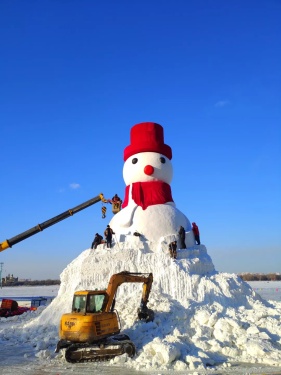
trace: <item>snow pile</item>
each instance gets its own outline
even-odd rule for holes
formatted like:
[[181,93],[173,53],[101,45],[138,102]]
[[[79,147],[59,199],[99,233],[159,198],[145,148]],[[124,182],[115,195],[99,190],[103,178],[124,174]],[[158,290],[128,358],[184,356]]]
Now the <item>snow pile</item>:
[[118,289],[116,305],[121,320],[122,332],[128,334],[137,347],[137,355],[131,360],[124,355],[111,361],[111,365],[117,364],[141,370],[155,369],[192,370],[201,370],[215,366],[230,366],[232,362],[254,363],[281,366],[281,302],[266,302],[235,274],[217,273],[204,245],[194,246],[178,251],[178,258],[174,260],[170,258],[168,250],[168,240],[163,237],[157,245],[134,236],[126,236],[125,241],[117,243],[110,250],[99,244],[97,250],[86,250],[67,266],[61,275],[61,285],[57,296],[50,305],[34,318],[26,322],[23,317],[17,317],[17,327],[10,323],[2,332],[1,339],[35,344],[37,356],[43,358],[56,358],[60,361],[64,361],[60,352],[56,357],[54,350],[58,337],[58,327],[60,318],[63,313],[70,312],[74,290],[106,288],[111,275],[123,271],[153,273],[154,280],[148,306],[156,312],[154,322],[146,323],[138,321],[136,312],[140,302],[142,288],[142,284],[122,284]]

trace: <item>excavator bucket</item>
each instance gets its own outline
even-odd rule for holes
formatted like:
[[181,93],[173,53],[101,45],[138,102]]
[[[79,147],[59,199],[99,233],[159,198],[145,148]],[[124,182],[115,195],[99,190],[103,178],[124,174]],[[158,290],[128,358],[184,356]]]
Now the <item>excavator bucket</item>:
[[154,314],[153,310],[147,308],[143,309],[139,308],[138,311],[138,317],[141,321],[145,321],[146,323],[154,320]]

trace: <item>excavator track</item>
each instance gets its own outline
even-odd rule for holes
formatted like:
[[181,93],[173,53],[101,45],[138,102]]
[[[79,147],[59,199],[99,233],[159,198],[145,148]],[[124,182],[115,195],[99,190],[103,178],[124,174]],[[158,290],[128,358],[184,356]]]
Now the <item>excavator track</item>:
[[98,344],[73,344],[66,349],[65,353],[65,357],[66,361],[71,363],[92,362],[97,362],[108,361],[113,358],[120,355],[127,353],[128,357],[133,357],[136,351],[135,346],[132,341],[128,340],[124,340],[120,341],[111,340],[111,342]]

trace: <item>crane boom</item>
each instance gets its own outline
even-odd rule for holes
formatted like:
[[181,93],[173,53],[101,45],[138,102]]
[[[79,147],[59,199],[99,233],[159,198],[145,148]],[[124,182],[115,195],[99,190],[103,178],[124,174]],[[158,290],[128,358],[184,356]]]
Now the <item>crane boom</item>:
[[72,216],[76,213],[100,201],[107,203],[107,201],[104,197],[102,193],[97,196],[79,205],[60,214],[25,231],[11,238],[6,240],[0,244],[0,252],[4,251],[5,249],[10,248],[15,244],[22,241],[31,236],[65,219],[70,216]]

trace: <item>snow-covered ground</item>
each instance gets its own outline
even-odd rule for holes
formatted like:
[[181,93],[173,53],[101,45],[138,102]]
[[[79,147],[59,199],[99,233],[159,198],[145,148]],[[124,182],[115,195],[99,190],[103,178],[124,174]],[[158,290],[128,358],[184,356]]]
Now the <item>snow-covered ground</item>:
[[15,296],[21,297],[26,296],[34,297],[35,296],[57,296],[59,288],[59,285],[50,285],[46,286],[29,286],[5,287],[5,286],[0,289],[0,297]]
[[[51,304],[44,308],[7,319],[0,318],[0,374],[27,374],[31,375],[47,373],[65,375],[71,373],[112,374],[118,371],[124,374],[164,374],[173,372],[179,374],[207,374],[281,373],[281,305],[277,290],[281,287],[280,282],[250,284],[253,288],[234,274],[217,273],[204,245],[195,246],[178,252],[178,258],[174,260],[170,259],[165,238],[156,246],[135,236],[127,236],[126,241],[107,251],[102,244],[95,250],[87,249],[68,265],[61,275],[60,287],[28,288],[3,288],[0,292],[0,296],[9,295],[19,292],[23,295],[57,295]],[[107,363],[73,364],[66,363],[61,354],[53,353],[58,339],[58,326],[61,315],[70,311],[73,292],[80,289],[101,289],[106,287],[111,275],[124,270],[135,272],[153,272],[154,280],[148,308],[154,309],[155,317],[154,322],[146,323],[136,321],[136,312],[141,296],[141,284],[122,284],[118,290],[116,308],[119,312],[123,332],[129,335],[136,345],[137,353],[133,360],[122,356]],[[272,299],[264,300],[254,289],[259,287],[261,296],[266,289],[270,289]]]
[[[10,298],[17,301],[19,306],[23,306],[30,307],[30,301],[29,297],[56,297],[58,293],[59,287],[59,285],[51,285],[49,286],[32,286],[28,287],[24,286],[14,287],[3,287],[0,291],[0,297],[6,297],[4,298],[12,297]],[[20,297],[19,301],[14,297]],[[26,301],[22,299],[26,297]],[[1,304],[1,299],[0,302]]]
[[259,294],[263,299],[277,301],[281,302],[281,281],[254,281],[252,282],[248,282],[249,284],[255,292]]

